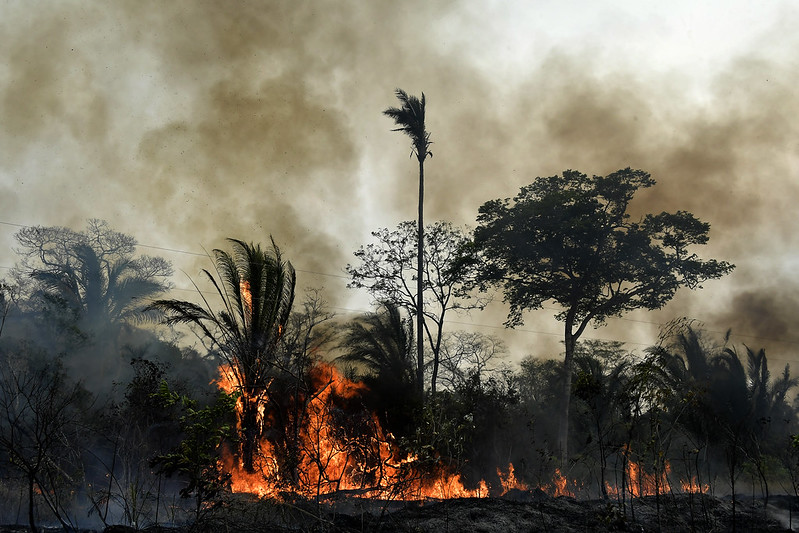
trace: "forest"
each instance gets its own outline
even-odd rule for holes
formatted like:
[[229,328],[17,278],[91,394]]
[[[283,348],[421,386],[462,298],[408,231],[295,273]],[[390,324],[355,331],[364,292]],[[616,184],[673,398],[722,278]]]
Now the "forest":
[[[65,530],[170,527],[214,531],[230,526],[230,516],[252,513],[254,522],[279,515],[288,530],[310,522],[306,530],[374,530],[391,505],[466,499],[543,499],[602,502],[605,522],[623,528],[645,501],[655,500],[658,524],[669,500],[688,497],[691,529],[713,529],[709,496],[729,496],[734,530],[737,504],[745,496],[766,508],[776,495],[799,495],[798,381],[787,366],[773,370],[762,347],[731,344],[730,336],[704,330],[700,319],[678,318],[664,325],[649,347],[631,352],[622,342],[587,340],[583,332],[632,311],[661,309],[681,290],[698,290],[735,269],[727,261],[701,258],[695,250],[708,242],[710,226],[689,212],[638,213],[634,194],[657,184],[646,171],[624,168],[602,177],[573,170],[535,179],[512,198],[488,200],[479,209],[473,231],[445,221],[423,222],[424,166],[431,143],[424,121],[425,99],[396,90],[401,106],[384,111],[411,140],[419,171],[418,220],[375,230],[345,268],[351,290],[367,291],[375,305],[371,311],[343,318],[332,311],[321,288],[297,292],[298,273],[279,247],[279,234],[230,239],[208,254],[206,267],[185,299],[175,298],[172,264],[162,257],[140,254],[135,237],[118,232],[105,221],[93,219],[82,229],[27,225],[16,233],[18,261],[0,285],[0,502],[0,523],[27,525],[33,533],[51,525]],[[499,297],[507,307],[506,327],[522,326],[527,312],[553,304],[563,329],[562,352],[546,359],[508,352],[499,337],[452,327],[451,316],[479,312]],[[340,529],[329,514],[356,502],[373,504],[368,526]]]
[[[352,287],[368,289],[377,303],[373,312],[343,319],[329,310],[320,289],[295,295],[296,273],[273,239],[260,244],[230,239],[228,249],[214,250],[204,275],[213,291],[198,291],[194,301],[162,298],[170,294],[172,267],[164,258],[138,254],[134,237],[117,232],[105,222],[93,219],[80,231],[59,227],[24,227],[17,234],[19,262],[3,283],[0,304],[0,483],[3,523],[60,525],[66,530],[120,524],[139,529],[158,524],[203,524],[235,494],[252,494],[264,499],[322,501],[337,493],[386,502],[496,497],[521,492],[607,501],[628,514],[639,497],[680,494],[750,494],[767,502],[771,494],[798,494],[799,480],[796,380],[789,367],[772,370],[763,348],[731,345],[727,337],[705,332],[700,322],[681,318],[666,325],[648,349],[632,353],[620,342],[580,341],[576,330],[587,322],[635,308],[659,308],[677,288],[726,274],[733,266],[688,254],[687,244],[702,244],[708,229],[684,212],[666,226],[661,215],[628,225],[624,209],[636,188],[653,184],[646,174],[626,169],[607,178],[573,173],[537,181],[513,201],[487,202],[473,234],[442,221],[425,227],[423,368],[418,368],[414,276],[418,231],[412,222],[373,232],[374,241],[359,248],[347,268]],[[499,338],[447,327],[445,313],[482,309],[498,286],[510,302],[509,325],[521,321],[521,311],[560,297],[558,262],[574,273],[585,298],[556,318],[573,321],[570,368],[557,353],[550,359],[527,357],[513,367]],[[537,235],[535,250],[513,251],[514,206],[531,218],[530,201],[550,202],[547,191],[558,191],[558,227],[579,236],[570,248],[565,237]],[[637,274],[632,247],[647,234],[645,263]],[[561,441],[563,390],[569,391],[567,441]],[[573,190],[574,213],[567,214],[565,192]],[[519,283],[534,279],[538,286],[526,294]],[[642,300],[618,299],[625,291],[643,295]],[[595,216],[616,212],[617,220],[605,223]],[[635,276],[657,283],[639,290]],[[596,258],[603,249],[615,270]],[[540,261],[537,274],[524,260]],[[588,241],[587,267],[579,266]],[[649,265],[666,273],[655,279]],[[614,184],[621,192],[612,206]],[[577,223],[588,215],[594,224]]]

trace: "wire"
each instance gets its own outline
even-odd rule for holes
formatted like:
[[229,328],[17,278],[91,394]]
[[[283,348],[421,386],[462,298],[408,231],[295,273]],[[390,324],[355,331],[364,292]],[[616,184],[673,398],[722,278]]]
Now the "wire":
[[[460,325],[517,331],[539,335],[560,336],[563,334],[518,328],[508,328],[503,325],[494,325],[453,321],[447,321],[447,323]],[[169,247],[165,247],[143,244],[136,244],[137,247],[153,249],[201,257],[208,257],[208,253],[201,253]],[[785,339],[778,339],[767,337],[734,333],[733,336],[787,344],[799,345],[799,340]],[[340,279],[349,279],[348,276],[294,268],[296,272]],[[622,317],[608,317],[609,320],[619,320],[652,325],[662,327],[665,323]],[[0,225],[24,228],[32,226],[0,220]],[[333,309],[338,309],[354,313],[366,313],[372,311],[361,309],[352,309],[330,306]],[[650,347],[651,343],[642,343],[631,341],[619,341],[628,344]],[[192,288],[172,288],[171,290],[186,292],[197,292]],[[617,339],[612,339],[592,337],[586,337],[593,340],[618,341]],[[724,335],[727,331],[705,330],[710,333]],[[559,311],[562,309],[545,306],[541,309]],[[14,268],[0,265],[0,268],[8,270]],[[204,294],[215,294],[214,292],[199,291]],[[779,360],[777,357],[772,359]]]

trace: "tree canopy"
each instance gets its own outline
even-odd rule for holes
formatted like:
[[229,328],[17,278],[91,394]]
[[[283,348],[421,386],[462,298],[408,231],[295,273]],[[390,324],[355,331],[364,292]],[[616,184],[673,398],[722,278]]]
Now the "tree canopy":
[[520,325],[523,311],[540,308],[545,301],[553,300],[565,308],[558,318],[564,320],[569,315],[581,326],[592,320],[598,322],[634,309],[659,309],[672,298],[679,287],[698,288],[703,281],[718,278],[732,270],[734,265],[713,259],[704,261],[688,249],[693,245],[707,244],[709,225],[687,212],[648,214],[636,221],[632,221],[627,208],[638,189],[652,187],[656,183],[647,172],[627,168],[608,175],[590,177],[577,171],[567,170],[561,175],[538,179],[523,188],[513,200],[491,200],[480,207],[475,242],[485,260],[480,282],[500,285],[510,306],[508,325]]
[[157,318],[158,314],[145,310],[146,301],[171,287],[168,280],[172,273],[171,264],[162,258],[145,255],[135,256],[136,240],[131,236],[112,230],[106,221],[90,219],[85,230],[78,232],[67,228],[34,226],[21,229],[15,236],[21,247],[18,251],[22,256],[22,261],[16,268],[18,274],[31,278],[35,283],[32,293],[51,313],[66,312],[80,320],[83,326],[92,328],[109,324]]
[[535,179],[512,199],[489,201],[480,207],[474,243],[481,255],[483,267],[477,278],[481,284],[500,286],[510,307],[506,326],[522,325],[524,311],[541,308],[546,301],[554,301],[563,308],[555,317],[565,323],[565,372],[562,412],[563,426],[559,434],[562,456],[565,460],[572,362],[575,344],[591,320],[600,325],[606,318],[636,309],[658,310],[671,300],[679,287],[698,288],[706,280],[718,278],[732,271],[735,266],[723,261],[700,259],[690,248],[708,243],[709,225],[688,212],[647,214],[634,221],[627,210],[637,190],[654,186],[655,182],[647,172],[626,168],[605,176],[590,176],[570,169],[559,175]]

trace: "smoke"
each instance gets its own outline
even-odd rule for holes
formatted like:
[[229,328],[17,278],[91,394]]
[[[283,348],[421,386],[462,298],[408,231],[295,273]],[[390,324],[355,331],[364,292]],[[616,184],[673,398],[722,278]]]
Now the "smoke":
[[[495,46],[494,11],[478,12],[457,2],[313,2],[265,2],[63,3],[45,8],[25,3],[5,4],[0,39],[7,60],[0,72],[0,139],[3,219],[16,223],[81,227],[86,218],[97,217],[146,244],[193,252],[223,246],[225,236],[265,243],[270,234],[300,272],[300,285],[325,285],[334,304],[351,297],[340,278],[313,276],[310,271],[338,275],[371,230],[415,217],[416,167],[407,141],[380,112],[395,103],[393,88],[426,94],[434,157],[427,162],[426,219],[473,225],[479,204],[494,198],[510,197],[535,177],[571,168],[600,175],[628,166],[649,170],[659,184],[639,197],[635,212],[686,209],[712,224],[710,245],[700,254],[735,262],[737,273],[674,302],[664,314],[696,316],[715,328],[740,327],[742,335],[789,335],[791,273],[769,267],[783,263],[797,245],[792,209],[799,200],[796,117],[799,108],[794,36],[785,30],[798,14],[787,9],[751,49],[717,64],[698,81],[689,73],[618,57],[587,40],[578,47],[529,37],[537,46],[526,63],[511,63],[503,57],[514,49]],[[175,255],[167,257],[191,276],[206,263]],[[611,325],[600,336],[625,338],[630,324]],[[550,311],[541,326],[531,315],[531,328],[552,330]],[[479,318],[479,322],[500,323],[502,310]]]

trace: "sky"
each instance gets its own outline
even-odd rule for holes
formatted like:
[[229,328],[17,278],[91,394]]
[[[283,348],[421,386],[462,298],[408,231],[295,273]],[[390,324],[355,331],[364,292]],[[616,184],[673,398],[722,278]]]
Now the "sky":
[[[681,316],[693,318],[720,336],[731,327],[735,342],[767,347],[771,360],[799,364],[799,285],[794,274],[799,266],[799,107],[798,2],[708,1],[416,1],[84,1],[36,2],[4,0],[0,12],[0,277],[16,260],[13,235],[23,225],[83,227],[88,218],[106,219],[114,229],[136,236],[142,253],[164,256],[176,265],[174,297],[186,297],[200,269],[211,264],[197,253],[224,246],[226,237],[266,243],[271,236],[297,269],[300,286],[322,288],[331,307],[344,316],[370,307],[368,296],[346,288],[345,267],[373,230],[415,218],[417,169],[408,142],[380,112],[396,103],[394,88],[425,95],[434,156],[427,161],[425,218],[474,227],[478,207],[488,200],[510,197],[535,178],[573,169],[600,176],[627,166],[650,171],[658,185],[640,194],[633,209],[640,213],[686,209],[711,224],[710,243],[698,253],[737,264],[736,272],[695,292],[684,290],[661,311],[629,315],[585,336],[626,341],[632,350],[654,343],[660,324]],[[560,330],[550,308],[530,315],[518,332],[501,328],[505,311],[500,298],[486,312],[453,318],[452,328],[468,327],[505,337],[515,357],[556,355]]]

